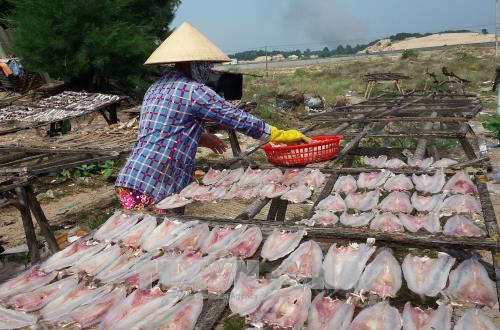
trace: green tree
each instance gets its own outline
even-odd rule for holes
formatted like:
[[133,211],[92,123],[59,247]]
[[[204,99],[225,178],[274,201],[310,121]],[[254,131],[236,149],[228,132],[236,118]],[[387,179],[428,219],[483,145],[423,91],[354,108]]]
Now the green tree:
[[70,81],[78,87],[90,90],[103,88],[111,83],[128,91],[141,93],[147,84],[148,69],[142,64],[156,47],[156,42],[163,39],[169,32],[168,27],[180,2],[177,0],[15,0],[8,19],[12,26],[13,52],[23,60],[23,64],[32,71],[46,72],[53,77]]

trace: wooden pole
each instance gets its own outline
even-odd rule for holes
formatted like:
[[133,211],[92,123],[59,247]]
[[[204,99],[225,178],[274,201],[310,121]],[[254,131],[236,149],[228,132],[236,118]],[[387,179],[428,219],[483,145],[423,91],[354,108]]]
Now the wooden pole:
[[30,211],[28,202],[28,198],[24,187],[20,186],[15,188],[16,194],[18,199],[16,207],[18,208],[21,214],[24,229],[26,237],[26,242],[28,246],[28,254],[31,262],[34,263],[40,261],[40,253],[38,247],[38,243],[36,239],[36,235]]

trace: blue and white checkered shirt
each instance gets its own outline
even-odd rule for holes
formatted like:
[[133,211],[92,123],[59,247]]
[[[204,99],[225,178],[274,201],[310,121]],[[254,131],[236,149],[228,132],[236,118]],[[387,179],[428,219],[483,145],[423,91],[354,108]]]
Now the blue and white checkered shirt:
[[157,202],[175,192],[179,191],[191,182],[195,166],[195,156],[199,140],[203,132],[203,121],[209,121],[216,122],[228,128],[234,129],[240,132],[257,139],[267,139],[270,133],[270,126],[254,116],[234,107],[210,88],[193,80],[176,70],[171,70],[149,88],[145,95],[141,109],[139,131],[137,141],[124,167],[120,172],[115,184],[118,187],[128,188],[149,196]]

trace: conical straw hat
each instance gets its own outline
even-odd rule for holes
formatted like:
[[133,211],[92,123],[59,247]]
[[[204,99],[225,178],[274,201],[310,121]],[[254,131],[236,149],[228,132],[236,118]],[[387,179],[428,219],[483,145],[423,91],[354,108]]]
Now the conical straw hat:
[[231,60],[206,37],[188,22],[183,22],[150,56],[144,64],[163,64],[181,62],[197,61],[220,62],[226,62]]

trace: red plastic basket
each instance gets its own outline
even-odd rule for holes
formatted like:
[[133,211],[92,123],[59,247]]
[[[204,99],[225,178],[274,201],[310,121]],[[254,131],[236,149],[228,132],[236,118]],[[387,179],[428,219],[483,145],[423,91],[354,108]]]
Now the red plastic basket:
[[278,146],[268,143],[262,147],[266,154],[268,161],[273,164],[279,166],[300,166],[308,164],[330,160],[336,156],[340,148],[339,144],[343,136],[335,135],[325,136],[310,137],[313,141],[312,143],[293,146]]

